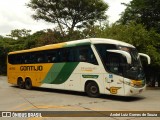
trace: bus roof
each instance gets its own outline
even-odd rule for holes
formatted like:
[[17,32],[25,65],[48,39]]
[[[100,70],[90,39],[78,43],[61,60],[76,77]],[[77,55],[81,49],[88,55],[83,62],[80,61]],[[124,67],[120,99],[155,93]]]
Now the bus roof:
[[23,53],[27,52],[31,52],[45,50],[54,49],[67,47],[78,46],[83,45],[96,44],[100,43],[105,44],[111,44],[120,45],[128,47],[130,47],[134,48],[134,46],[125,42],[120,41],[111,39],[99,38],[86,38],[88,39],[77,40],[66,42],[54,44],[47,45],[43,46],[30,49],[23,50],[11,52],[9,54]]

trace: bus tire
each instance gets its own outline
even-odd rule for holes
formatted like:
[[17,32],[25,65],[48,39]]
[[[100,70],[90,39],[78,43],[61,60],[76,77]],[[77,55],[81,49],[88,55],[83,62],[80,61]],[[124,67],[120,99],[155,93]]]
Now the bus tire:
[[32,83],[30,78],[26,78],[25,83],[25,87],[27,90],[31,90],[32,88]]
[[89,97],[95,97],[93,98],[98,97],[100,96],[99,90],[99,87],[98,87],[97,83],[92,81],[92,82],[87,83],[85,87],[85,91]]
[[19,88],[24,89],[25,85],[22,78],[20,76],[17,81],[17,84]]

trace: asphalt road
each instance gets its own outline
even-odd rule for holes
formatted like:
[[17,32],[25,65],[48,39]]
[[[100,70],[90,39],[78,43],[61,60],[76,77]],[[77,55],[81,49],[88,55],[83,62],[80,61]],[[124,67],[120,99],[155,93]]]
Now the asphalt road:
[[[19,89],[18,87],[7,83],[7,77],[3,76],[0,76],[0,111],[160,111],[160,89],[155,90],[153,89],[147,90],[141,94],[135,96],[129,97],[122,97],[106,95],[101,95],[101,97],[99,98],[92,98],[88,97],[85,93],[83,93],[68,91],[50,89],[40,88],[35,88],[32,90]],[[88,120],[94,120],[98,119],[99,120],[103,119],[110,120],[129,120],[133,119],[140,120],[145,120],[143,119],[149,120],[153,119],[154,120],[159,120],[160,118],[156,117],[102,117],[98,117],[100,118],[94,117],[86,117],[80,118],[82,117],[77,117],[72,119],[83,120],[81,119]],[[52,118],[24,118],[27,120],[48,120]],[[72,118],[64,117],[55,117],[54,120],[59,119],[69,120]],[[8,120],[13,119],[17,120],[17,118],[2,118]],[[2,119],[1,117],[0,120]]]

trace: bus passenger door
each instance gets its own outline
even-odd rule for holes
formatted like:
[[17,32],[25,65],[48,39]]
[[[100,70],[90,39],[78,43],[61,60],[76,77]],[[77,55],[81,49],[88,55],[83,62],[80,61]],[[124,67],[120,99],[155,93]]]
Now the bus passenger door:
[[124,84],[123,80],[124,82],[123,71],[123,65],[122,56],[119,54],[115,53],[111,53],[107,52],[107,56],[106,54],[107,57],[105,65],[106,65],[106,70],[109,72],[107,78],[106,76],[107,80],[107,84],[109,84],[107,88],[106,88],[109,92],[110,90],[110,94],[119,95],[124,95],[124,89],[123,82]]

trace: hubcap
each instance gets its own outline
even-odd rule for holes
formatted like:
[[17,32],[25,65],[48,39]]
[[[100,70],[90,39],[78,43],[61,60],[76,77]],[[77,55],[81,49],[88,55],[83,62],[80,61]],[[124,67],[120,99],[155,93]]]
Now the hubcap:
[[93,86],[92,85],[90,89],[92,93],[97,93],[97,87]]

